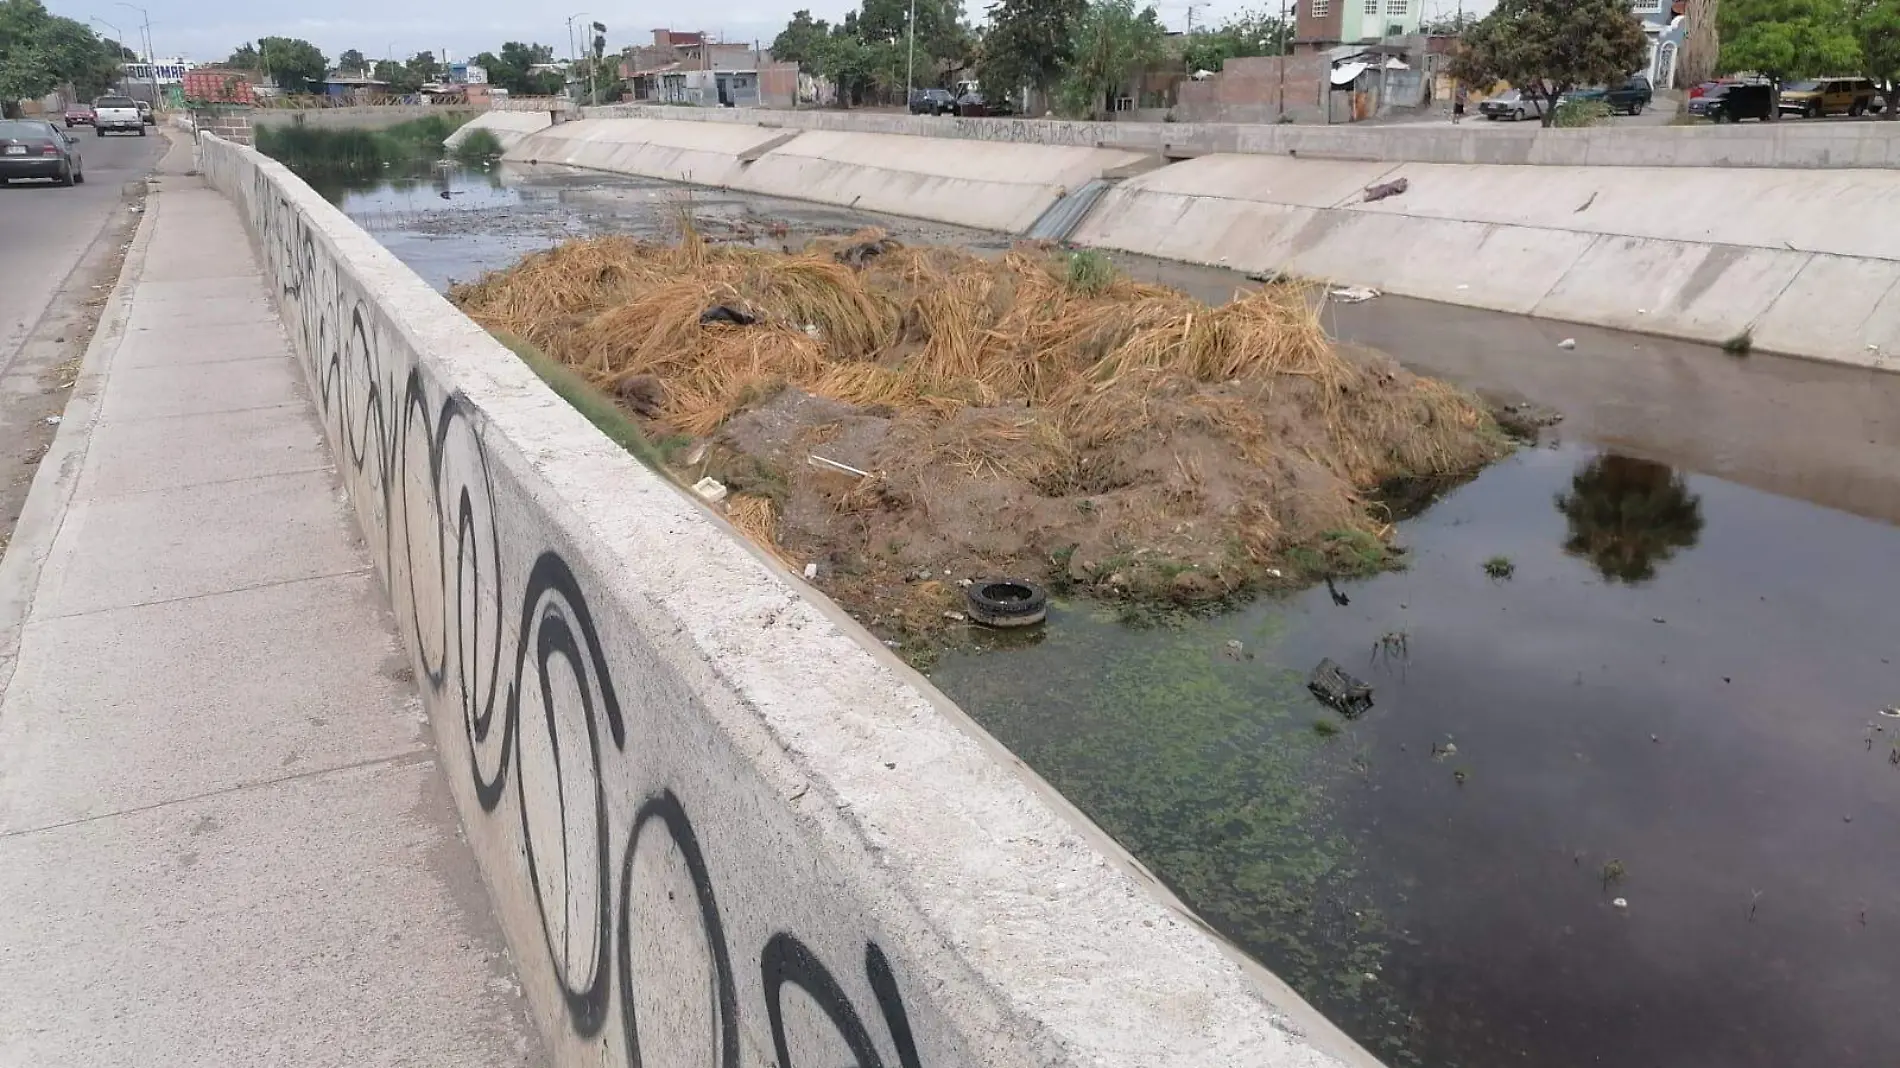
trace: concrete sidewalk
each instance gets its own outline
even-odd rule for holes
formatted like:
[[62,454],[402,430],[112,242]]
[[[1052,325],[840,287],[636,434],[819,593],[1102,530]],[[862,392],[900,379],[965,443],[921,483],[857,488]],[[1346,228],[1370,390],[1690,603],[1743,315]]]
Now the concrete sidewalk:
[[346,505],[309,398],[233,205],[193,176],[186,145],[172,154],[0,574],[0,622],[12,672],[0,701],[0,1068],[272,1066],[503,1066],[541,1063],[541,1051],[454,808],[385,598]]

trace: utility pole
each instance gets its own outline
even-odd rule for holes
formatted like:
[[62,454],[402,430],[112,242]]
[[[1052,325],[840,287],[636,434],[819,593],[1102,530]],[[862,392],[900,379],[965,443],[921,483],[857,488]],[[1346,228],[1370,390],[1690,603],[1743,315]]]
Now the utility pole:
[[908,48],[906,82],[906,110],[910,108],[914,93],[915,20],[916,12],[916,0],[910,0],[907,24],[909,41]]
[[1290,55],[1289,40],[1288,9],[1286,0],[1281,0],[1278,32],[1280,40],[1278,50],[1279,70],[1278,109],[1276,118],[1283,120],[1286,114],[1285,100],[1287,59]]
[[151,51],[149,13],[142,7],[120,1],[117,5],[140,13],[143,19],[142,38],[145,51],[145,60],[152,97],[151,102],[154,108],[159,107],[159,95],[155,59]]
[[587,12],[579,12],[568,16],[566,22],[570,46],[570,68],[568,74],[569,79],[573,74],[573,69],[579,58],[576,48],[576,40],[574,34],[574,20],[586,17]]

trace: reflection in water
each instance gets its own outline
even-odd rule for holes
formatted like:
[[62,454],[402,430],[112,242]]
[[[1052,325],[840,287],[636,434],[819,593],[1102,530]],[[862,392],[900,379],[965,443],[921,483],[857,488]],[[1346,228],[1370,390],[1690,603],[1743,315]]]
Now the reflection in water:
[[1606,580],[1634,584],[1653,579],[1657,565],[1670,559],[1679,549],[1694,547],[1702,531],[1701,501],[1689,491],[1682,476],[1664,464],[1607,453],[1590,461],[1574,475],[1570,491],[1556,497],[1556,506],[1569,522],[1565,551],[1589,560]]

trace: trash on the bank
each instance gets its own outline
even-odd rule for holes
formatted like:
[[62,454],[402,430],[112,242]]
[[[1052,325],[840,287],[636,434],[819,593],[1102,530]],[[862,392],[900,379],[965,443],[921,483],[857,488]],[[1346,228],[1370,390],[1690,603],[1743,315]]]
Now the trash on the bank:
[[724,484],[711,477],[705,477],[694,484],[693,489],[696,494],[710,503],[719,503],[727,497],[729,491]]
[[1895,706],[1878,709],[1880,715],[1891,718],[1900,718],[1900,705]]
[[1559,342],[1558,347],[1564,350],[1572,350],[1576,348],[1578,342],[1573,338],[1566,338]]
[[1380,291],[1374,288],[1366,286],[1354,286],[1330,290],[1330,296],[1336,300],[1346,303],[1359,303],[1373,299],[1381,295]]
[[45,424],[56,426],[62,423],[62,417],[58,415],[53,415],[45,418]]
[[1401,177],[1390,182],[1373,185],[1365,188],[1363,202],[1375,202],[1393,196],[1402,194],[1409,189],[1409,182],[1407,178]]
[[1308,688],[1315,696],[1350,719],[1362,714],[1372,706],[1373,688],[1368,684],[1349,675],[1329,658],[1323,658],[1309,677]]
[[1610,902],[1614,908],[1621,910],[1628,908],[1628,902],[1626,898],[1621,897],[1617,897]]
[[807,580],[815,580],[818,574],[818,566],[816,562],[808,562],[803,569],[803,577]]
[[743,310],[726,305],[715,305],[703,311],[699,317],[699,323],[704,324],[723,323],[742,326],[752,325],[757,321],[757,317]]
[[863,478],[871,478],[871,473],[852,466],[815,454],[810,454],[808,458],[809,462],[812,466],[822,467]]

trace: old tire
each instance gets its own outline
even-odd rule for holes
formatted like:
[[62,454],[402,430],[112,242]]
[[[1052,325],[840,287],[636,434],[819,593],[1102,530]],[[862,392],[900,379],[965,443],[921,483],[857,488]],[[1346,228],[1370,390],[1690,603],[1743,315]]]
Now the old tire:
[[1047,610],[1047,595],[1041,588],[1030,582],[1014,579],[977,581],[965,590],[968,615],[975,621],[991,627],[1006,628],[1031,626],[1044,621]]

